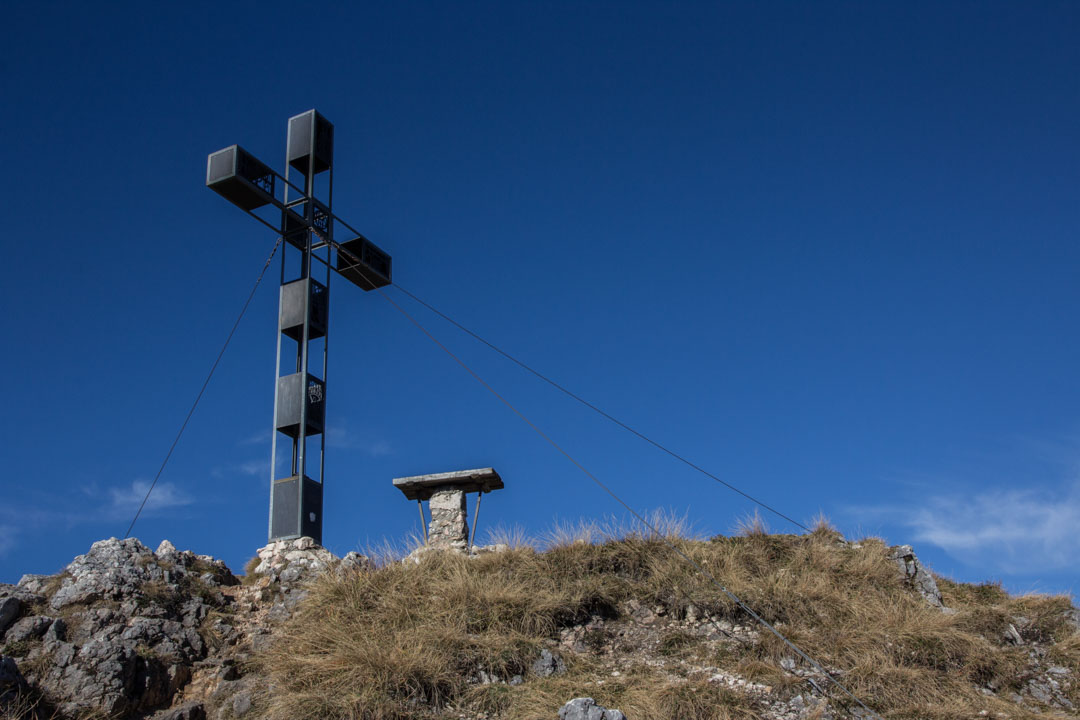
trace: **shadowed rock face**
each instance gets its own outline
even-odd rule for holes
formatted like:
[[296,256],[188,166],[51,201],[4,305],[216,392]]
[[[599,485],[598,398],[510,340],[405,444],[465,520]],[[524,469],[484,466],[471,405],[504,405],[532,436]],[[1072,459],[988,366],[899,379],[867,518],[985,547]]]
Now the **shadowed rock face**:
[[19,670],[17,664],[13,658],[0,655],[0,711],[6,703],[15,699],[16,695],[26,690],[26,682]]
[[0,634],[4,633],[20,614],[23,606],[22,601],[16,597],[6,597],[0,600]]

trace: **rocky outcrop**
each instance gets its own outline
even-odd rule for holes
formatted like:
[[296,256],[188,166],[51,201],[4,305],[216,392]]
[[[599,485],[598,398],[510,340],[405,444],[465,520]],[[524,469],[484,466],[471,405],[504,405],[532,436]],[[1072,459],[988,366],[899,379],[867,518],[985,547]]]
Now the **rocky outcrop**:
[[540,677],[548,677],[565,673],[566,669],[565,663],[561,657],[546,649],[542,649],[539,657],[533,663],[530,668],[533,675]]
[[152,718],[156,720],[220,720],[245,716],[252,710],[263,679],[244,673],[248,659],[267,641],[275,625],[287,619],[306,593],[305,585],[324,572],[362,571],[371,566],[366,557],[353,552],[340,559],[308,538],[273,543],[259,550],[258,563],[243,586],[222,561],[178,549],[166,540],[153,552],[136,539],[113,539],[98,542],[56,576],[25,575],[17,586],[0,585],[0,711],[18,700],[23,706],[35,705],[57,720],[95,714],[119,718]]
[[76,558],[57,577],[25,576],[16,589],[5,589],[4,614],[22,616],[7,625],[2,635],[3,647],[27,685],[63,717],[93,712],[124,716],[169,704],[179,689],[191,678],[191,665],[207,656],[207,645],[200,631],[207,617],[227,604],[221,590],[238,582],[222,561],[178,550],[166,542],[155,553],[135,539],[112,539],[96,542],[87,553]]
[[900,545],[891,548],[889,556],[897,565],[906,583],[922,596],[930,606],[944,609],[941,593],[933,576],[919,561],[910,545]]

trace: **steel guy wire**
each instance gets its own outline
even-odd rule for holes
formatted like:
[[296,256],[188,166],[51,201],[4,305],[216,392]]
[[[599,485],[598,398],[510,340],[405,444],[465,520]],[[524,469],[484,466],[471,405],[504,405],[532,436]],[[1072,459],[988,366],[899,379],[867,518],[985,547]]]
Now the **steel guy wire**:
[[625,423],[602,409],[531,367],[524,362],[471,330],[423,300],[396,282],[392,283],[399,291],[456,327],[460,330],[566,395],[620,427],[695,470],[717,482],[777,516],[808,532],[810,528],[712,473]]
[[126,539],[130,534],[134,526],[164,470],[199,403],[206,389],[250,304],[282,241],[279,235],[245,302],[228,335],[196,397],[142,501],[123,537]]
[[377,287],[379,294],[477,381],[555,449],[655,535],[662,542],[700,573],[736,605],[777,638],[787,647],[825,677],[848,697],[878,720],[884,720],[819,663],[785,636],[774,626],[753,610],[717,579],[702,565],[693,559],[660,531],[564,449],[481,377],[467,364],[442,343],[424,326],[384,292]]

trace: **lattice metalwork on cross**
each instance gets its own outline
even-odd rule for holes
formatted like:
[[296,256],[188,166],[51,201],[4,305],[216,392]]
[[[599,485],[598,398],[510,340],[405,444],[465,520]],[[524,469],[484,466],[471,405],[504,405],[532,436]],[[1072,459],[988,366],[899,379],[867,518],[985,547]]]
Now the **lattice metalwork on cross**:
[[[271,453],[269,541],[307,536],[322,544],[326,441],[325,432],[329,329],[329,298],[331,270],[367,291],[390,284],[392,258],[332,213],[334,126],[316,110],[310,110],[288,119],[285,174],[281,175],[236,144],[208,156],[206,185],[271,229],[283,240],[278,320],[273,437]],[[348,232],[348,239],[338,243],[333,236],[338,228]],[[315,270],[324,277],[315,279]]]

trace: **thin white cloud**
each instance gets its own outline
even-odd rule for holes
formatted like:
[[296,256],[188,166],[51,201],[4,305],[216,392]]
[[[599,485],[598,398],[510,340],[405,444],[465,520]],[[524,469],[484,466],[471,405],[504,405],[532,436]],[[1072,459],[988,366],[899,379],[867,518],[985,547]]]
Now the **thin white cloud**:
[[269,444],[271,439],[271,432],[267,430],[251,434],[238,442],[239,445],[252,445]]
[[388,456],[394,453],[392,445],[386,440],[365,435],[360,433],[350,432],[340,426],[328,429],[326,437],[328,446],[337,449],[357,450],[373,458]]
[[[150,494],[143,511],[161,510],[188,505],[193,501],[191,497],[171,483],[167,482],[159,482]],[[149,482],[141,480],[132,481],[130,488],[110,488],[112,510],[120,511],[133,511],[137,509],[146,497],[150,486]]]
[[1075,568],[1080,549],[1080,483],[1057,490],[991,489],[965,494],[928,496],[917,507],[900,509],[901,523],[913,529],[915,541],[932,543],[951,555],[967,563],[996,568],[1005,573],[1025,573]]
[[250,476],[260,476],[269,475],[270,462],[267,458],[263,460],[251,460],[240,463],[236,469],[241,473]]
[[376,440],[368,443],[362,448],[366,454],[372,457],[380,457],[390,455],[393,453],[393,449],[389,442],[384,440]]

